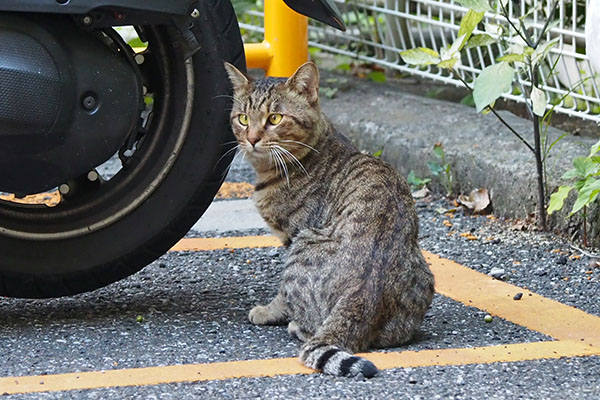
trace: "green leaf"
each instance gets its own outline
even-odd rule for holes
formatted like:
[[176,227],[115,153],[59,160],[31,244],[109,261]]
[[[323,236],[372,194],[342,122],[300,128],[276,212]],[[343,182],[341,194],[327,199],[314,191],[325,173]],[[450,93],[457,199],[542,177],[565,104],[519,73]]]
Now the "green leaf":
[[422,178],[417,177],[414,171],[412,169],[408,174],[407,178],[407,182],[412,186],[419,188],[425,185],[430,182],[431,182],[431,179],[427,178],[422,179]]
[[561,37],[558,37],[550,41],[541,44],[532,52],[531,57],[532,66],[535,67],[536,64],[540,62],[546,58],[550,51],[559,41]]
[[562,179],[567,180],[574,179],[579,178],[577,179],[582,179],[586,176],[583,175],[583,168],[580,166],[578,169],[578,165],[583,164],[585,159],[585,157],[576,157],[573,161],[574,168],[573,168],[569,170],[563,174]]
[[368,79],[375,82],[382,83],[386,81],[386,77],[384,72],[380,71],[371,71],[367,76]]
[[480,112],[502,95],[510,90],[515,75],[515,71],[506,61],[486,67],[475,80],[474,85],[473,96],[476,106],[477,111]]
[[350,71],[351,69],[351,65],[348,63],[342,63],[337,65],[336,64],[335,69],[336,69],[344,71]]
[[568,133],[563,133],[565,134],[560,135],[557,139],[553,141],[549,147],[548,146],[547,154],[550,153],[550,152],[556,144],[558,144],[562,139],[568,135]]
[[493,11],[493,10],[490,6],[488,0],[458,0],[456,1],[464,7],[465,7],[477,12]]
[[590,180],[579,192],[578,197],[571,211],[570,216],[574,214],[592,202],[597,198],[600,193],[600,180]]
[[491,36],[487,34],[477,34],[470,37],[465,47],[467,49],[483,46],[489,45],[497,42],[498,41]]
[[458,37],[461,38],[462,37],[461,43],[458,49],[459,51],[463,47],[465,42],[468,41],[472,34],[472,33],[484,16],[484,12],[478,12],[470,9],[465,15],[462,19],[460,25],[458,33]]
[[462,99],[461,98],[460,104],[466,105],[472,107],[476,106],[475,105],[472,94],[469,94]]
[[592,156],[599,152],[600,152],[600,139],[598,142],[591,147],[590,156]]
[[436,143],[433,148],[434,153],[439,159],[443,159],[445,157],[445,153],[442,144],[438,143]]
[[456,64],[459,60],[459,58],[449,58],[451,59],[444,60],[437,64],[437,67],[440,68],[449,69],[453,69]]
[[577,171],[578,177],[582,178],[586,178],[593,175],[597,171],[600,166],[596,163],[589,157],[578,157],[573,160],[573,166]]
[[496,59],[497,61],[502,62],[500,61],[509,62],[524,62],[526,57],[522,54],[510,53],[502,56]]
[[338,91],[338,88],[334,87],[330,87],[322,86],[320,89],[325,96],[326,98],[331,99],[335,98],[336,95]]
[[440,53],[441,62],[436,65],[440,68],[452,69],[460,59],[460,50],[464,44],[465,34],[459,35],[459,36],[449,48],[443,48]]
[[438,176],[443,170],[442,166],[434,162],[430,161],[426,163],[427,164],[430,171],[434,176]]
[[380,150],[376,151],[374,154],[373,152],[373,157],[379,158],[382,154],[382,150]]
[[437,52],[428,48],[421,47],[417,48],[411,49],[400,52],[401,57],[407,64],[416,65],[425,65],[436,64],[441,61],[440,56]]
[[560,186],[550,197],[550,199],[547,211],[549,215],[556,211],[563,209],[564,202],[570,192],[574,188],[570,186]]
[[544,92],[538,88],[532,86],[530,97],[532,104],[532,110],[534,114],[540,116],[544,116],[547,103],[546,97]]

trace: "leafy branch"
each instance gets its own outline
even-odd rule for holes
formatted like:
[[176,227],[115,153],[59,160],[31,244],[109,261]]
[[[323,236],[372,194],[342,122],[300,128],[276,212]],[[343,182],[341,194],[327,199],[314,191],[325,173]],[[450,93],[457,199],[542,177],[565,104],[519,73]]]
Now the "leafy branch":
[[[402,51],[400,55],[406,63],[419,66],[434,65],[439,68],[448,70],[472,92],[477,112],[490,112],[519,140],[533,153],[537,172],[538,200],[538,225],[541,230],[546,230],[546,176],[545,172],[546,146],[541,125],[549,120],[549,115],[554,111],[553,107],[548,110],[548,101],[545,94],[540,88],[540,78],[544,72],[540,66],[546,62],[551,49],[557,44],[558,39],[544,42],[552,18],[560,1],[554,0],[546,20],[537,38],[532,38],[527,29],[523,15],[519,20],[519,27],[514,23],[507,7],[508,0],[499,0],[492,2],[498,6],[493,8],[488,0],[456,0],[469,9],[461,21],[456,39],[451,45],[441,49],[439,53],[432,49],[423,47]],[[533,146],[494,109],[495,101],[510,90],[519,75],[526,75],[531,85],[530,91],[521,91],[532,120],[534,136]],[[471,86],[457,71],[461,61],[461,51],[476,47],[485,46],[498,42],[505,50],[505,54],[497,59],[495,63],[484,68],[474,80]],[[481,22],[485,13],[495,13],[497,9],[510,28],[506,29],[500,28],[494,33],[473,34]],[[515,42],[510,27],[525,45],[519,50],[509,49],[511,43]]]

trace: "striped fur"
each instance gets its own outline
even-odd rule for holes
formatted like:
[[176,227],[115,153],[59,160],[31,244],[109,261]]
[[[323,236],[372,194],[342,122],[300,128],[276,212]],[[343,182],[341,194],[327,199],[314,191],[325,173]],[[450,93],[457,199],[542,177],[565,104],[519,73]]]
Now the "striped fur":
[[[241,151],[258,172],[254,200],[260,213],[272,230],[287,246],[288,255],[278,295],[267,306],[257,306],[250,311],[249,318],[253,324],[287,324],[291,335],[304,342],[300,351],[300,360],[309,367],[334,375],[372,377],[378,370],[370,361],[352,354],[372,348],[399,346],[411,339],[419,327],[432,300],[434,280],[417,244],[418,222],[408,184],[390,166],[378,159],[361,153],[323,117],[318,100],[318,71],[313,63],[306,63],[288,80],[270,78],[253,81],[231,66],[225,65],[235,90],[231,121]],[[275,125],[268,123],[269,114],[282,114],[281,121]],[[240,123],[240,114],[247,116],[248,124]],[[259,138],[252,146],[248,138]]]

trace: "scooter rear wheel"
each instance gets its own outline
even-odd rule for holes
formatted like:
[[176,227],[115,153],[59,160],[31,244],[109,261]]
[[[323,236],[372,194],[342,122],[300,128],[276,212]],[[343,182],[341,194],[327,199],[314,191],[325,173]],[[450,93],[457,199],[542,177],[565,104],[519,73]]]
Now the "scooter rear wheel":
[[228,61],[245,70],[243,46],[234,12],[228,0],[206,1],[198,21],[192,30],[201,48],[187,60],[182,46],[177,46],[177,31],[165,26],[148,26],[142,27],[148,38],[145,72],[149,89],[154,92],[154,108],[147,133],[137,141],[134,153],[112,179],[91,181],[85,177],[72,181],[72,191],[55,206],[19,204],[13,201],[0,200],[0,296],[38,298],[72,295],[101,287],[135,273],[164,253],[183,236],[208,207],[222,182],[234,152],[229,152],[233,139],[228,120],[231,90],[222,62]]

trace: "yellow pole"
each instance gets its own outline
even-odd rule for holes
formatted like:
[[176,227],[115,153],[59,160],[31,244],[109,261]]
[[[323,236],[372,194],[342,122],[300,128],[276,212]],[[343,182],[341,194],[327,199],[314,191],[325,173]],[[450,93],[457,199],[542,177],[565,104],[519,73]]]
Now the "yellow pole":
[[292,10],[281,0],[264,0],[264,20],[265,38],[263,42],[246,44],[245,48],[248,68],[265,68],[267,76],[286,77],[292,75],[299,66],[308,60],[308,26],[307,17],[301,15]]

